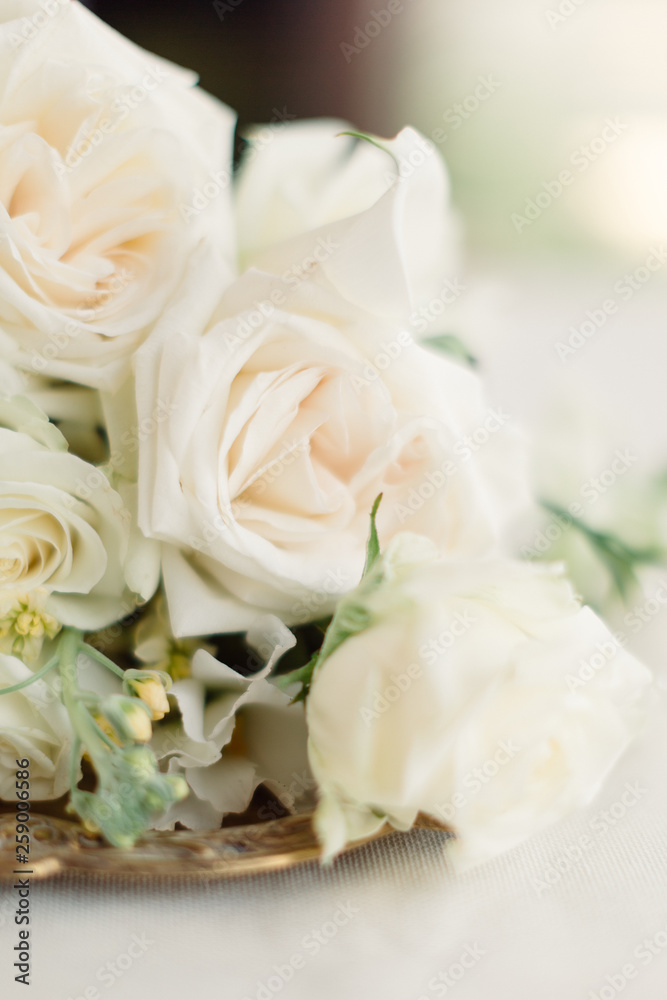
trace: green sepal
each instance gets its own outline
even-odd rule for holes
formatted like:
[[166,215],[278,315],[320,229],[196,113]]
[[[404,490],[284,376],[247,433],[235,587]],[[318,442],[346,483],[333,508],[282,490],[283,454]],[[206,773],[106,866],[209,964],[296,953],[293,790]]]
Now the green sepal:
[[316,671],[321,667],[323,663],[346,639],[363,631],[371,625],[371,617],[363,603],[359,598],[377,587],[382,579],[382,573],[374,572],[380,556],[380,548],[376,525],[376,516],[383,494],[379,494],[374,503],[370,515],[371,525],[361,583],[352,593],[341,599],[324,637],[321,647],[305,665],[290,672],[279,676],[274,682],[283,690],[295,683],[301,683],[301,689],[292,700],[292,704],[306,700]]
[[462,361],[473,368],[478,367],[478,359],[473,355],[469,351],[459,337],[454,334],[448,334],[444,333],[425,338],[420,342],[422,346],[437,352],[446,354],[454,358]]
[[367,544],[366,558],[362,578],[365,578],[380,555],[380,549],[376,523],[377,512],[383,495],[381,492],[375,500],[370,515],[371,525],[369,538]]
[[346,130],[337,134],[337,137],[342,136],[348,136],[363,141],[365,141],[379,149],[390,156],[397,163],[396,158],[390,149],[380,143],[375,137],[363,132],[355,130]]

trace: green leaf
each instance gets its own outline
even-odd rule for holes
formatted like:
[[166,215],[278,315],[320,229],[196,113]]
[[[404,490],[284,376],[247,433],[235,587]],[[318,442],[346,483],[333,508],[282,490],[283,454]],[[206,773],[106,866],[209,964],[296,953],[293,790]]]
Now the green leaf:
[[383,495],[381,492],[374,502],[370,516],[371,523],[369,539],[367,545],[366,559],[362,577],[362,579],[367,576],[370,570],[380,554],[380,549],[376,525],[376,515]]
[[664,559],[664,554],[657,548],[638,549],[629,545],[613,533],[597,530],[559,505],[548,501],[541,501],[541,505],[549,512],[569,522],[571,526],[585,537],[597,556],[607,569],[622,600],[626,602],[632,588],[638,585],[636,570],[637,566],[660,564]]
[[462,341],[455,334],[440,334],[426,338],[420,342],[425,347],[440,353],[444,353],[463,361],[471,367],[475,368],[479,365],[477,358],[469,352]]
[[380,557],[380,549],[376,525],[376,516],[383,494],[379,494],[374,503],[370,515],[371,525],[362,580],[356,589],[341,599],[324,637],[322,646],[304,666],[274,678],[274,682],[282,691],[297,682],[302,685],[297,695],[292,699],[292,703],[306,700],[315,672],[332,653],[348,638],[365,630],[371,623],[371,617],[359,597],[377,587],[381,581],[381,574],[370,573]]
[[301,701],[305,701],[312,680],[312,676],[320,655],[320,651],[317,651],[306,664],[299,668],[273,678],[273,681],[278,688],[284,691],[295,683],[299,683],[302,685],[301,689],[292,699],[290,704],[294,704]]

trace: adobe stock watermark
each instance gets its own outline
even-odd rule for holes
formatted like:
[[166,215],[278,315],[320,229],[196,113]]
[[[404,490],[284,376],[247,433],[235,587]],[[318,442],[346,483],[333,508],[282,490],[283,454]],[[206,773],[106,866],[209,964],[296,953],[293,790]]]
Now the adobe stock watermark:
[[477,621],[468,611],[456,613],[438,635],[419,647],[419,662],[411,662],[404,671],[392,673],[388,682],[382,690],[374,693],[370,707],[366,705],[360,707],[359,714],[367,727],[390,710],[423,674],[422,661],[429,666],[435,665],[440,657],[456,643],[457,639],[464,635]]
[[107,307],[135,278],[135,273],[128,268],[123,268],[111,275],[83,300],[77,311],[80,315],[80,322],[73,319],[68,320],[63,329],[48,332],[49,341],[39,350],[33,348],[31,352],[31,368],[36,372],[42,374],[48,367],[50,362],[59,358],[86,329],[82,324],[91,323],[102,314]]
[[394,170],[388,169],[384,175],[384,179],[388,186],[386,190],[390,190],[414,175],[416,171],[420,170],[430,158],[438,154],[434,144],[421,135],[415,134],[415,146],[406,154],[398,155],[395,151],[389,152],[394,162]]
[[300,942],[300,950],[296,951],[284,962],[275,964],[270,975],[264,980],[258,980],[253,994],[246,994],[243,1000],[270,1000],[282,991],[286,984],[290,982],[299,971],[305,968],[308,961],[319,954],[324,947],[340,933],[361,911],[348,900],[343,904],[339,905],[329,919],[305,935]]
[[612,1000],[623,992],[628,984],[637,979],[641,971],[653,963],[655,958],[664,956],[667,950],[667,924],[648,937],[646,937],[633,949],[632,956],[635,961],[627,961],[616,971],[606,975],[604,984],[595,991],[589,991],[588,1000]]
[[309,441],[304,440],[293,442],[282,442],[280,453],[263,468],[261,474],[244,487],[244,491],[229,503],[220,507],[216,514],[208,520],[202,522],[200,534],[190,534],[188,541],[190,548],[200,553],[210,551],[211,546],[239,520],[261,497],[268,488],[277,481],[298,458],[309,451]]
[[445,281],[438,294],[427,303],[412,311],[407,323],[408,328],[402,329],[392,337],[382,341],[379,349],[360,371],[353,372],[349,378],[355,391],[360,392],[381,378],[391,365],[402,357],[406,349],[416,346],[412,331],[418,334],[424,334],[429,328],[430,324],[445,313],[448,306],[453,304],[467,288],[456,277]]
[[535,223],[574,183],[578,175],[582,175],[612,146],[630,125],[617,118],[607,118],[600,133],[586,143],[577,148],[570,154],[568,162],[570,166],[561,170],[555,178],[543,182],[541,190],[532,197],[526,200],[523,210],[523,214],[516,212],[511,215],[510,220],[517,234],[520,234]]
[[586,506],[591,507],[602,497],[636,464],[639,459],[630,448],[618,448],[611,461],[601,472],[585,481],[581,486],[579,493],[582,500],[573,500],[559,513],[552,513],[550,523],[543,529],[538,531],[532,540],[532,544],[522,546],[520,550],[522,558],[535,559],[544,556],[575,522],[583,517],[586,511]]
[[124,290],[135,277],[133,272],[123,269],[109,277],[104,285],[82,302],[79,311],[82,321],[71,319],[66,322],[62,330],[53,330],[48,333],[49,342],[39,350],[33,346],[30,364],[31,369],[41,375],[48,367],[50,362],[58,359],[86,329],[83,323],[92,323],[106,308],[114,297]]
[[612,656],[611,647],[613,643],[615,650],[625,647],[630,637],[636,635],[648,624],[667,609],[667,579],[663,577],[659,580],[656,588],[653,593],[634,605],[624,616],[623,623],[627,630],[618,629],[611,633],[612,640],[604,643],[599,643],[596,651],[588,661],[582,661],[579,673],[567,681],[573,690],[592,679],[596,674]]
[[157,63],[152,68],[143,75],[139,82],[126,88],[123,93],[114,99],[110,112],[110,116],[102,118],[94,127],[88,131],[73,145],[68,148],[62,160],[54,163],[54,170],[59,177],[73,171],[97,148],[103,143],[105,136],[115,133],[121,123],[155,91],[169,76]]
[[565,678],[568,689],[573,693],[584,687],[592,680],[598,676],[599,672],[605,668],[612,662],[623,645],[614,636],[597,643],[595,649],[587,659],[581,659],[578,664],[578,669],[576,673],[569,672]]
[[460,782],[461,790],[454,793],[449,801],[435,804],[430,812],[441,817],[446,824],[452,822],[459,811],[465,808],[468,803],[491,781],[497,776],[501,769],[509,763],[522,749],[513,739],[498,741],[496,752],[478,767],[474,767],[464,775]]
[[475,967],[487,952],[476,943],[466,944],[458,958],[454,961],[444,970],[440,970],[428,981],[427,986],[428,993],[422,993],[416,1000],[430,1000],[434,997],[438,998],[447,996],[454,987],[464,978],[468,971]]
[[418,486],[411,487],[403,502],[394,501],[392,510],[401,524],[422,509],[424,505],[456,475],[462,466],[466,463],[500,431],[505,427],[511,418],[502,408],[489,409],[483,421],[469,433],[461,436],[454,444],[451,451],[452,457],[448,458],[439,466],[425,473],[423,480]]
[[416,145],[407,155],[397,155],[394,151],[390,152],[396,163],[396,173],[387,172],[384,177],[390,188],[403,180],[410,178],[416,170],[420,169],[429,158],[437,153],[437,147],[449,140],[450,134],[459,130],[501,89],[502,85],[492,74],[478,76],[476,83],[465,97],[447,108],[442,114],[443,121],[449,126],[449,131],[440,126],[432,130],[429,139],[417,133],[415,137]]
[[[125,517],[125,507],[119,505],[116,499],[117,494],[109,482],[109,477],[117,464],[123,461],[128,455],[136,452],[141,444],[154,434],[158,427],[176,411],[177,405],[174,401],[166,402],[160,399],[156,403],[151,414],[143,418],[122,434],[121,441],[124,451],[112,453],[106,466],[92,467],[85,477],[78,477],[75,486],[74,493],[67,498],[65,502],[73,506],[76,499],[88,501],[94,492],[101,489],[108,493],[114,506],[121,517]],[[127,518],[131,517],[127,512]]]
[[291,625],[303,624],[331,611],[336,598],[352,589],[358,582],[358,577],[354,577],[340,568],[334,570],[328,569],[320,587],[305,595],[293,604],[288,620]]
[[[181,203],[178,208],[183,221],[188,222],[197,217],[231,185],[234,177],[233,166],[216,171],[211,171],[206,181],[199,187],[195,188],[190,203]],[[296,115],[290,113],[285,106],[282,111],[276,108],[272,109],[272,119],[253,134],[253,142],[246,149],[244,153],[244,163],[248,163],[260,152],[273,141],[275,135],[287,122],[295,119]]]
[[[155,942],[147,938],[146,933],[139,934],[133,934],[128,943],[125,950],[118,955],[112,960],[105,963],[98,968],[95,974],[95,980],[101,984],[107,990],[113,987],[127,972],[136,961],[144,956],[148,950]],[[98,1000],[103,995],[97,985],[90,985],[81,993],[75,996],[71,994],[67,1000]]]
[[391,709],[404,693],[412,687],[414,681],[422,676],[422,668],[420,664],[413,662],[402,672],[392,672],[389,683],[380,691],[376,691],[372,700],[372,707],[364,706],[359,707],[359,714],[367,727]]
[[565,847],[557,858],[546,867],[540,878],[532,878],[532,884],[539,897],[553,888],[564,878],[581,864],[590,852],[597,849],[600,839],[622,822],[628,813],[649,791],[637,781],[625,783],[623,793],[609,806],[600,810],[589,820],[588,827],[591,832],[580,835],[575,841]]
[[440,145],[446,142],[450,136],[450,132],[455,132],[461,129],[466,123],[472,117],[502,88],[502,83],[494,78],[494,74],[486,74],[478,77],[476,84],[466,96],[445,110],[442,115],[443,120],[449,127],[449,131],[439,126],[430,133],[430,137],[435,144]]
[[408,324],[418,335],[426,332],[432,323],[446,312],[447,307],[453,305],[467,289],[466,285],[462,284],[458,278],[452,278],[445,281],[438,294],[427,303],[415,309],[409,318]]
[[[252,307],[246,310],[234,321],[233,328],[225,331],[224,338],[225,347],[231,352],[246,342],[282,307],[288,302],[288,294],[282,287],[275,287],[267,298],[253,302]],[[299,261],[294,263],[279,276],[291,290],[296,288],[311,275],[315,267],[329,259],[341,246],[330,235],[319,237],[307,255]]]
[[112,469],[126,460],[128,455],[132,455],[139,449],[140,445],[150,438],[156,431],[160,425],[169,419],[178,409],[177,403],[173,400],[167,401],[158,398],[150,414],[142,418],[130,428],[123,432],[120,439],[122,447],[121,452],[111,453],[108,464]]
[[588,0],[561,0],[556,8],[550,9],[545,12],[545,16],[548,24],[554,29],[564,23],[585,4]]
[[213,0],[212,6],[221,21],[224,21],[226,15],[234,12],[245,0]]
[[39,9],[29,16],[23,17],[20,21],[17,30],[8,33],[7,38],[11,46],[16,49],[20,47],[26,42],[34,38],[39,31],[55,16],[64,8],[69,5],[69,0],[44,0],[39,5]]
[[[654,620],[657,615],[662,613],[667,606],[667,581],[664,577],[659,580],[658,585],[652,596],[645,597],[643,601],[635,605],[624,617],[624,624],[628,626],[631,634],[635,634],[642,630],[644,626]],[[622,643],[626,638],[623,633],[615,633],[615,637]]]
[[371,42],[381,34],[385,28],[411,4],[414,0],[389,0],[385,7],[375,10],[370,10],[369,19],[364,25],[357,25],[354,30],[354,35],[351,42],[341,42],[339,48],[348,66],[354,57],[360,54],[370,46]]
[[569,338],[557,341],[554,346],[559,359],[567,363],[574,356],[608,323],[609,319],[617,314],[622,304],[629,302],[652,278],[667,262],[667,249],[662,245],[652,248],[643,263],[630,273],[626,273],[613,284],[614,295],[607,298],[597,307],[586,311],[586,318],[578,325],[569,326]]

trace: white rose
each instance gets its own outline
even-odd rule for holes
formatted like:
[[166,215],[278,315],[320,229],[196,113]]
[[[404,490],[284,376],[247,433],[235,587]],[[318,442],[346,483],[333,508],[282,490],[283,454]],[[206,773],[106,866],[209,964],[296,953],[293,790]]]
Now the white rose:
[[359,139],[339,134],[351,129],[344,121],[320,120],[254,127],[248,135],[250,145],[241,162],[236,187],[237,228],[241,262],[281,276],[294,286],[305,278],[334,286],[350,301],[384,315],[408,318],[417,332],[425,325],[421,307],[441,308],[443,291],[458,262],[459,226],[449,204],[450,186],[445,166],[435,146],[412,128],[405,128],[393,139]]
[[17,658],[0,653],[0,799],[16,802],[16,783],[17,759],[29,758],[30,764],[30,793],[33,800],[57,798],[66,792],[69,786],[69,769],[74,737],[67,713],[49,679],[35,681],[21,690],[10,694],[1,694],[2,688],[12,686],[29,678],[32,672]]
[[161,312],[195,246],[204,238],[231,257],[231,142],[234,120],[231,111],[195,87],[196,76],[142,51],[99,20],[78,2],[53,2],[47,12],[38,0],[21,0],[3,6],[0,28],[3,73],[0,88],[0,175],[0,207],[3,238],[0,248],[0,355],[38,374],[53,375],[90,386],[105,387],[121,379],[129,358]]
[[137,598],[127,590],[124,568],[127,555],[131,516],[101,470],[68,453],[65,439],[40,411],[26,399],[0,399],[0,581],[0,599],[3,603],[40,591],[47,591],[46,611],[63,624],[87,630],[105,626],[131,612]]
[[163,572],[174,633],[179,637],[247,628],[260,613],[273,612],[290,625],[324,616],[361,577],[371,507],[378,493],[385,493],[377,524],[385,542],[406,524],[434,539],[447,554],[472,555],[495,548],[508,519],[524,501],[522,446],[508,426],[508,415],[486,407],[476,375],[416,345],[406,329],[355,307],[332,290],[306,280],[293,289],[290,283],[251,269],[228,289],[215,309],[210,275],[194,266],[180,301],[169,310],[136,359],[139,420],[152,418],[159,400],[163,417],[140,442],[139,524],[145,535],[164,540]]
[[405,535],[396,539],[375,569],[386,576],[374,590],[371,581],[345,601],[358,604],[369,616],[369,628],[346,639],[316,670],[307,703],[310,765],[321,790],[316,825],[328,856],[338,852],[346,842],[371,833],[387,820],[398,828],[409,828],[420,811],[440,820],[457,833],[463,856],[478,861],[508,848],[567,813],[590,802],[636,730],[641,714],[637,705],[651,673],[617,644],[606,627],[589,608],[581,608],[557,569],[495,560],[456,564],[437,560],[419,562],[424,540]]

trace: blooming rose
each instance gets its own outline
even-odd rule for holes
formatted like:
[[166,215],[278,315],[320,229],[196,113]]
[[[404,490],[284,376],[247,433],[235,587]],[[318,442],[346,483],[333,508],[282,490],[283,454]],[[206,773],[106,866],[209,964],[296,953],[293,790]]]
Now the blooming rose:
[[236,187],[236,205],[239,252],[242,266],[252,265],[281,276],[294,286],[306,277],[331,284],[351,301],[386,315],[408,314],[416,324],[419,303],[440,305],[444,279],[454,271],[458,257],[458,224],[449,205],[450,186],[444,163],[435,146],[412,128],[404,128],[395,139],[357,139],[343,133],[351,127],[341,120],[298,121],[278,128],[257,126],[248,133],[249,147],[241,162]]
[[508,518],[523,501],[522,451],[507,427],[508,415],[487,408],[476,375],[416,345],[405,328],[353,305],[334,290],[306,280],[296,285],[252,269],[230,287],[216,306],[204,271],[194,265],[181,297],[165,315],[137,358],[137,399],[140,426],[162,403],[164,416],[140,442],[139,523],[145,535],[163,540],[163,575],[175,636],[242,630],[261,613],[275,613],[290,625],[323,616],[359,579],[363,565],[369,513],[376,495],[385,492],[378,523],[385,542],[406,522],[433,538],[447,554],[472,555],[495,547]]
[[[35,800],[56,798],[65,793],[69,785],[69,769],[74,736],[67,713],[49,679],[35,681],[21,690],[10,694],[0,694],[0,799],[16,801],[16,759],[28,758],[30,762],[30,793]],[[29,678],[32,672],[17,658],[0,653],[0,689],[12,686]]]
[[[63,436],[33,404],[20,398],[0,399],[0,538],[0,599],[4,606],[9,598],[28,596],[37,590],[49,593],[44,609],[61,623],[86,630],[102,627],[126,615],[135,605],[137,599],[129,592],[141,590],[128,566],[129,513],[101,470],[68,453]],[[17,615],[25,612],[19,606]]]
[[580,606],[557,568],[494,560],[460,563],[423,558],[426,541],[407,534],[397,537],[357,591],[345,598],[345,608],[366,616],[368,628],[345,639],[316,670],[307,703],[310,762],[321,793],[315,824],[328,856],[348,842],[373,832],[387,820],[400,829],[409,828],[420,811],[444,822],[458,834],[463,855],[477,861],[507,848],[591,800],[637,728],[638,702],[651,674],[616,643],[608,629],[590,609]]
[[77,1],[45,5],[35,0],[18,0],[2,7],[0,34],[4,70],[0,87],[0,175],[0,205],[4,238],[0,250],[0,354],[20,367],[101,388],[119,380],[129,358],[161,312],[194,247],[203,237],[227,253],[232,230],[230,205],[232,113],[195,87],[197,77],[141,50],[102,23]]

